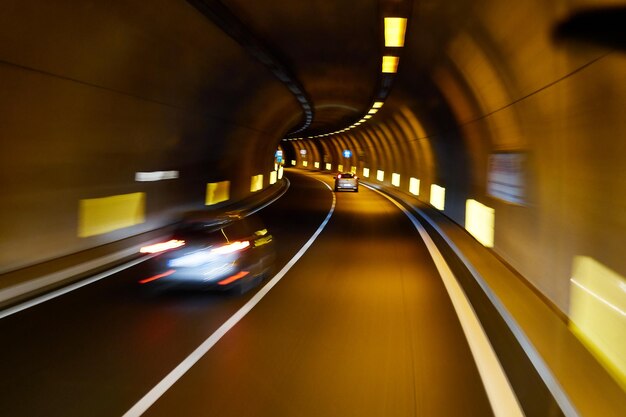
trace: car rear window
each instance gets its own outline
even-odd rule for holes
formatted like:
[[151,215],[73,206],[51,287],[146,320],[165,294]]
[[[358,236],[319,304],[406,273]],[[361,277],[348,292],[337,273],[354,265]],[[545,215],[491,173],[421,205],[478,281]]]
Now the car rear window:
[[190,222],[180,225],[174,233],[175,238],[193,242],[196,241],[200,241],[211,244],[220,242],[226,240],[222,233],[219,225],[203,223],[204,222]]
[[217,244],[230,241],[247,239],[254,235],[257,231],[265,229],[262,220],[256,215],[251,215],[241,218],[229,220],[218,218],[210,218],[206,220],[196,220],[189,218],[180,223],[174,234],[175,238],[193,242],[200,242],[204,244]]
[[349,173],[344,173],[340,174],[341,178],[353,178],[353,174]]

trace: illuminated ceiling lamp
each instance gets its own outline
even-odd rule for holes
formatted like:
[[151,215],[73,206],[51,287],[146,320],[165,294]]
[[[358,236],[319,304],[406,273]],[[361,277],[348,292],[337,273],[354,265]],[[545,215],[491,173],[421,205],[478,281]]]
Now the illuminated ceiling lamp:
[[384,57],[383,55],[382,66],[382,72],[385,73],[396,73],[399,60],[399,57],[395,56],[385,55]]
[[386,47],[403,47],[404,45],[405,36],[407,20],[406,18],[394,17],[385,17],[384,20],[385,44]]
[[374,103],[372,107],[374,109],[380,109],[383,105],[384,103],[382,101],[378,101]]

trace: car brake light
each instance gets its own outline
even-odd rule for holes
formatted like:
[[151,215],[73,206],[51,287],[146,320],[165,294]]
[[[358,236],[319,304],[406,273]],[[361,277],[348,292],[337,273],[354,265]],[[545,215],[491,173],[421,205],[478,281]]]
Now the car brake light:
[[172,239],[168,241],[154,244],[146,246],[140,248],[140,253],[154,254],[162,252],[180,247],[185,245],[185,241]]
[[160,274],[155,275],[153,276],[139,281],[140,284],[143,284],[154,281],[161,278],[171,275],[176,272],[176,271],[172,269]]
[[337,177],[337,178],[341,178],[341,174],[340,173]]
[[225,279],[218,282],[218,285],[226,285],[243,278],[249,274],[249,271],[240,271],[240,272]]
[[236,241],[231,243],[230,243],[220,247],[214,248],[210,251],[213,253],[220,254],[227,254],[239,251],[245,249],[250,246],[250,241]]

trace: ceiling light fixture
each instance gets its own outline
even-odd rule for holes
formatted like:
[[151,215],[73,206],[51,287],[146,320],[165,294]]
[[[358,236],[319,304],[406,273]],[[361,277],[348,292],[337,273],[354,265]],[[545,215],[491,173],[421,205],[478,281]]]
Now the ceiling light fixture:
[[391,17],[384,18],[385,44],[386,47],[402,47],[404,46],[407,18]]
[[399,59],[399,57],[386,55],[387,56],[383,56],[382,67],[382,72],[385,73],[396,73]]

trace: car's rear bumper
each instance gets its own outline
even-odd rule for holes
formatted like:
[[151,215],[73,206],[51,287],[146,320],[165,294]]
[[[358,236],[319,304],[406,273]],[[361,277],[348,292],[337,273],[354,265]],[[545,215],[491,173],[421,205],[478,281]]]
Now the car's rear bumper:
[[358,189],[358,184],[337,184],[335,187],[336,190],[354,190]]

